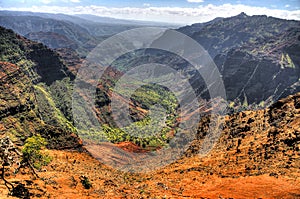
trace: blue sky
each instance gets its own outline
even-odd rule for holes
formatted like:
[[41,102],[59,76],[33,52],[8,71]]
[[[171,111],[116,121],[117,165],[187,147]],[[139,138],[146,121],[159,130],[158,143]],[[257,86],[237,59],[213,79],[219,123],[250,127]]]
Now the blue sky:
[[118,18],[154,21],[173,22],[187,24],[198,22],[202,22],[210,20],[216,17],[228,17],[243,12],[249,15],[264,14],[281,18],[300,20],[300,0],[0,0],[0,10],[20,10],[38,12],[47,12],[56,13],[77,14],[84,13]]
[[169,6],[174,7],[197,7],[200,5],[206,5],[210,4],[217,5],[227,4],[229,3],[233,5],[236,4],[241,4],[251,6],[263,7],[270,8],[275,8],[287,10],[294,10],[299,9],[300,5],[300,0],[228,0],[167,0],[0,0],[0,5],[2,8],[17,7],[26,7],[46,5],[53,6],[86,6],[93,5],[111,7],[142,7],[146,6],[161,7]]

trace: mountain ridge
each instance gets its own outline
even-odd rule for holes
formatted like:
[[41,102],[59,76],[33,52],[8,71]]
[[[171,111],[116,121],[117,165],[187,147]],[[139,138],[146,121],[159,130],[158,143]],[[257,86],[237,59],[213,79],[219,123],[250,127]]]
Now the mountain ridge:
[[[253,103],[258,105],[264,101],[270,101],[269,96],[273,102],[294,92],[299,92],[299,64],[300,62],[298,53],[300,49],[299,42],[299,35],[300,21],[292,20],[287,20],[259,15],[247,16],[244,12],[239,15],[227,18],[219,18],[203,24],[196,30],[193,26],[186,26],[175,30],[188,35],[199,43],[211,56],[218,68],[223,79],[228,101],[240,101],[236,103],[241,103],[247,99],[249,105]],[[260,92],[256,92],[262,89],[265,96],[260,96]],[[286,83],[284,76],[292,77]],[[272,77],[268,81],[264,80],[264,77]],[[207,92],[202,96],[208,98]],[[278,84],[283,84],[277,89]],[[163,35],[161,40],[166,39]],[[273,86],[271,82],[276,82]]]

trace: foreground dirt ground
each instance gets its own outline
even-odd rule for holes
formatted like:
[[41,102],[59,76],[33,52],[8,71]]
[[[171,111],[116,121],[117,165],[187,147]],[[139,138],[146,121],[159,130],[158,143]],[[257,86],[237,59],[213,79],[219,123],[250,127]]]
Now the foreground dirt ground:
[[[215,174],[210,174],[203,170],[198,169],[200,158],[197,156],[183,159],[158,171],[146,174],[130,174],[117,171],[102,164],[88,154],[83,152],[59,151],[49,151],[53,159],[52,163],[46,167],[44,171],[39,172],[40,179],[33,179],[32,175],[24,174],[9,177],[15,181],[21,181],[33,189],[29,191],[34,194],[31,198],[300,198],[300,179],[295,177],[276,176],[272,176],[265,174],[259,176],[231,177],[221,177]],[[86,175],[93,186],[89,189],[85,189],[80,181],[82,175]],[[15,198],[7,195],[7,190],[1,182],[0,191],[0,198]],[[222,173],[226,176],[226,170]]]

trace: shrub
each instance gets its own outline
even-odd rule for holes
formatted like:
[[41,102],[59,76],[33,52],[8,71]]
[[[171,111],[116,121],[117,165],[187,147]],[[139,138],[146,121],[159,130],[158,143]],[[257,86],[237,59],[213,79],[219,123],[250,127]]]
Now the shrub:
[[92,186],[89,180],[86,176],[82,176],[81,175],[80,180],[82,184],[85,189],[90,189]]
[[43,166],[44,166],[48,165],[51,162],[52,158],[47,154],[46,153],[42,153],[41,150],[44,149],[47,144],[47,143],[44,138],[43,138],[39,135],[35,136],[30,137],[26,140],[22,150],[22,154],[23,162],[29,164],[29,166],[33,166],[34,168],[39,169]]

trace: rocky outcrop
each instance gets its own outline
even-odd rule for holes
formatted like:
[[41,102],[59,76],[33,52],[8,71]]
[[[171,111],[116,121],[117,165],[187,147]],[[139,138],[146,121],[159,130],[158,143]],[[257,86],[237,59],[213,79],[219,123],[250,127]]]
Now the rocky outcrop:
[[34,101],[33,88],[30,79],[20,70],[18,66],[7,62],[0,62],[0,91],[1,89],[0,98],[1,101],[0,106],[0,120],[10,115],[14,115],[30,110],[34,108]]
[[[223,125],[223,131],[218,142],[216,144],[214,149],[210,152],[208,156],[203,158],[203,162],[209,163],[205,169],[210,172],[222,175],[227,172],[228,177],[251,175],[257,175],[268,174],[271,176],[288,175],[295,178],[299,177],[300,155],[300,93],[290,96],[275,103],[267,109],[255,111],[246,111],[227,116]],[[200,127],[198,133],[198,140],[193,143],[185,155],[192,156],[201,150],[203,141],[208,131],[209,117],[204,117],[200,123]]]

